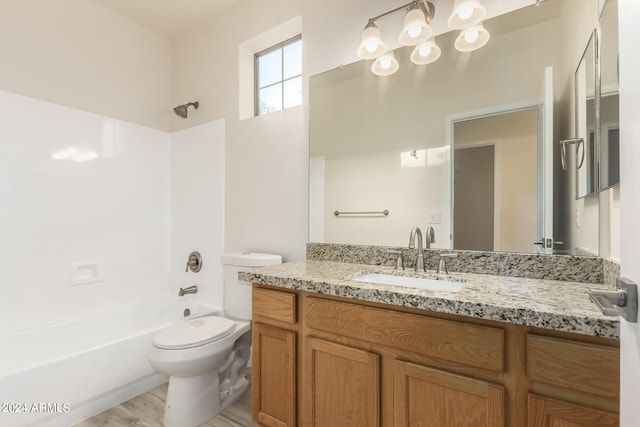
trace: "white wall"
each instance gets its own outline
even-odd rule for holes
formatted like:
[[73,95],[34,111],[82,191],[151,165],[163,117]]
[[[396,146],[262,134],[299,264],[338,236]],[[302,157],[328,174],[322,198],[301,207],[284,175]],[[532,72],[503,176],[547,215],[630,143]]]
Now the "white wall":
[[266,116],[240,121],[238,117],[239,107],[239,45],[282,23],[301,14],[301,2],[292,0],[280,0],[267,2],[239,2],[206,24],[174,41],[173,97],[175,104],[198,99],[201,107],[191,116],[189,122],[175,121],[176,129],[221,118],[225,120],[225,251],[257,251],[281,254],[285,260],[304,259],[307,238],[308,210],[307,206],[308,144],[305,106],[295,107]]
[[[640,263],[638,263],[640,227],[640,200],[637,195],[640,187],[640,169],[637,164],[640,157],[640,108],[638,104],[640,97],[640,81],[637,77],[640,73],[640,58],[637,54],[637,43],[640,38],[640,27],[636,24],[640,14],[640,3],[635,0],[619,0],[620,68],[620,89],[621,168],[620,200],[621,226],[621,275],[640,283]],[[640,323],[633,324],[621,321],[621,427],[636,427],[640,418],[640,406],[638,402],[640,389]]]
[[[0,331],[53,322],[110,306],[151,300],[165,295],[168,287],[170,230],[170,137],[168,133],[7,92],[0,92],[0,266]],[[101,282],[70,287],[70,267],[72,263],[98,264]]]
[[[176,297],[180,287],[198,285],[198,295],[185,295],[184,299],[196,299],[221,307],[223,298],[221,256],[223,252],[224,215],[224,120],[218,120],[175,132],[171,136],[171,275],[169,296]],[[197,251],[202,255],[203,261],[202,269],[196,273],[190,271],[185,272],[187,258],[192,251]]]
[[81,0],[1,0],[0,5],[0,56],[3,64],[0,68],[0,89],[163,130],[171,130],[171,78],[172,62],[171,41],[108,10],[91,1]]

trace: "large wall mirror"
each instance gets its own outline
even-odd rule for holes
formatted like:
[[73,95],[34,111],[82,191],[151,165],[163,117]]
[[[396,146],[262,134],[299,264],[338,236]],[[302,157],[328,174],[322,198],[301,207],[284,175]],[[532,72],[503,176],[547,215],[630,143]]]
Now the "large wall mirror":
[[[406,246],[412,226],[435,228],[435,248],[475,249],[499,251],[575,253],[573,244],[562,237],[571,233],[562,229],[571,226],[558,219],[562,206],[570,198],[554,190],[564,175],[559,172],[558,125],[553,123],[553,106],[573,104],[573,81],[577,63],[594,26],[578,34],[573,29],[576,16],[597,16],[598,0],[571,1],[549,0],[487,20],[484,24],[491,34],[490,42],[478,51],[463,54],[453,48],[456,33],[445,33],[435,37],[443,53],[436,63],[418,67],[408,60],[412,48],[402,47],[394,52],[401,68],[394,74],[386,77],[375,76],[370,72],[371,61],[360,61],[310,78],[310,242],[342,243],[390,246]],[[470,175],[480,164],[491,166],[474,172],[484,175],[483,181]],[[598,236],[597,219],[593,231],[583,224],[582,232]],[[483,230],[482,242],[473,238],[473,231]],[[465,191],[457,192],[465,177]],[[456,214],[453,206],[466,206]],[[480,221],[480,205],[486,208]]]

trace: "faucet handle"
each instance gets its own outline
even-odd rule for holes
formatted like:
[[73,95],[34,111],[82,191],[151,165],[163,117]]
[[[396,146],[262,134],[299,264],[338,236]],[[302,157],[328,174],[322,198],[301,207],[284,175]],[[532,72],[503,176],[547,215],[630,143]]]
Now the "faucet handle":
[[397,255],[395,267],[396,270],[405,270],[404,263],[402,254],[402,250],[390,250],[387,252],[393,254]]
[[192,251],[189,255],[188,259],[186,263],[186,267],[185,272],[191,271],[196,273],[200,271],[202,267],[202,257],[200,253],[196,251]]
[[448,271],[446,262],[446,258],[453,258],[458,257],[458,253],[442,253],[438,255],[440,257],[437,270],[436,273],[438,274],[443,272],[444,270],[444,274],[448,274]]

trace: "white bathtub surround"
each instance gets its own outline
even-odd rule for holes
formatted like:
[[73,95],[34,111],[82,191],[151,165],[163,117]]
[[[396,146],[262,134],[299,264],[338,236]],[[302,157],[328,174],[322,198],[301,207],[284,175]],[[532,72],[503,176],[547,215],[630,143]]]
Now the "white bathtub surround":
[[[0,402],[23,402],[27,413],[0,413],[0,425],[25,426],[37,422],[39,426],[53,427],[68,426],[92,416],[165,382],[166,378],[156,375],[147,361],[147,355],[155,334],[160,330],[182,321],[184,309],[189,308],[192,314],[190,318],[210,314],[220,314],[220,310],[212,307],[175,300],[171,302],[133,304],[49,326],[0,335]],[[42,404],[49,405],[45,411],[32,411],[34,403],[38,407]]]
[[[68,426],[156,386],[166,379],[154,374],[146,359],[156,329],[167,325],[163,308],[150,301],[175,301],[192,306],[198,300],[222,307],[222,275],[219,261],[223,245],[222,220],[224,121],[209,123],[174,134],[6,92],[0,91],[0,255],[4,261],[0,279],[0,401],[37,404],[28,414],[0,414],[0,425],[20,426],[35,420],[45,420],[44,426]],[[204,256],[203,271],[182,276],[188,253],[198,249]],[[197,283],[200,293],[177,298],[178,288]],[[45,411],[32,411],[42,404]]]
[[[0,333],[8,331],[53,323],[125,303],[143,302],[161,298],[167,294],[169,283],[170,219],[170,151],[171,137],[169,133],[26,97],[0,91],[0,224],[0,258],[2,262],[0,289]],[[71,264],[100,265],[100,281],[70,287]]]
[[[218,120],[172,133],[171,138],[171,285],[169,292],[171,298],[178,294],[179,288],[194,285],[198,285],[198,293],[194,295],[187,295],[182,298],[209,301],[222,306],[223,290],[220,257],[224,250],[223,243],[224,221],[224,154],[225,124],[224,120]],[[204,262],[199,273],[185,272],[187,258],[192,251],[199,251]]]

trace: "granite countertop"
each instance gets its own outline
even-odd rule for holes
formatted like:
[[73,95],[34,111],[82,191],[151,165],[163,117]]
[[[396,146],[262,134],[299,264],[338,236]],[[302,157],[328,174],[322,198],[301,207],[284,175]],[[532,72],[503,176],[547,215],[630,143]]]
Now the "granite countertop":
[[[598,284],[464,273],[452,273],[446,276],[437,275],[433,272],[417,273],[412,270],[397,271],[390,267],[336,262],[307,260],[248,270],[239,273],[239,278],[246,281],[281,288],[342,297],[366,301],[497,321],[614,339],[619,339],[619,318],[604,316],[588,298],[589,288],[597,288]],[[464,286],[459,292],[433,291],[407,287],[358,282],[351,279],[360,275],[372,272],[413,276],[438,277],[456,281],[464,281]]]

